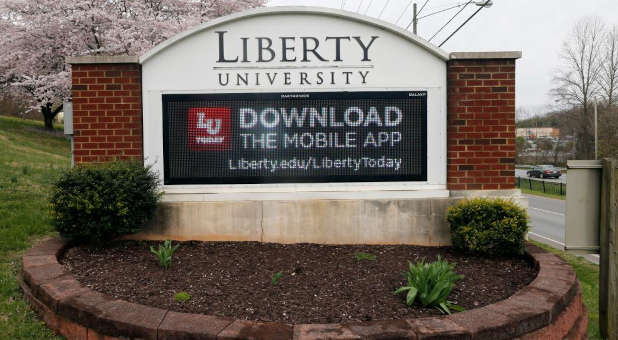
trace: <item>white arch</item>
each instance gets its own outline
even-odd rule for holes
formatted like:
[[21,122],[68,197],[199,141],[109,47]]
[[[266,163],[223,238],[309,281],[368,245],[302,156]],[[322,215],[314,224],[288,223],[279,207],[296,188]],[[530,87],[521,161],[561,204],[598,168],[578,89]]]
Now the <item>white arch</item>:
[[249,18],[277,14],[315,14],[328,16],[345,19],[374,26],[400,36],[427,51],[433,55],[445,61],[449,60],[449,54],[443,50],[407,31],[400,27],[381,20],[362,15],[352,12],[330,8],[301,6],[277,6],[273,7],[265,7],[253,9],[233,14],[215,19],[178,34],[166,40],[144,54],[139,59],[140,65],[160,52],[170,47],[186,38],[205,30],[215,27],[219,25]]

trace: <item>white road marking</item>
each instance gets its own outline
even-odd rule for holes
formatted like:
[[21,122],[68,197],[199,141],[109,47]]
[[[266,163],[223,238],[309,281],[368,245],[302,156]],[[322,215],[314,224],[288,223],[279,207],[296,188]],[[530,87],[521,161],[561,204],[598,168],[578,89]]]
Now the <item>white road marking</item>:
[[545,236],[532,232],[528,232],[528,234],[534,237],[543,239],[555,244],[557,244],[563,247],[565,246],[565,244],[561,242],[557,241]]
[[[564,250],[565,244],[563,243],[542,235],[532,232],[527,233],[530,237],[530,238],[535,240],[549,245],[560,250]],[[600,260],[600,254],[585,254],[583,255],[576,255],[582,257],[592,263],[598,265]]]
[[530,209],[542,212],[543,213],[547,213],[556,215],[561,216],[565,216],[565,214],[549,210],[537,208],[531,207],[527,208]]

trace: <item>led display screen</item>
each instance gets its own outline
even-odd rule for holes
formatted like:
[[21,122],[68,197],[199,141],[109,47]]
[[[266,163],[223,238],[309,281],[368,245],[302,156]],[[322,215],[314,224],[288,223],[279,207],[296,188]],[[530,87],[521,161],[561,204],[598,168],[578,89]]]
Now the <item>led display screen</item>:
[[238,94],[163,94],[164,184],[174,184],[342,182],[377,181],[426,181],[427,174],[427,91],[401,92],[246,93]]

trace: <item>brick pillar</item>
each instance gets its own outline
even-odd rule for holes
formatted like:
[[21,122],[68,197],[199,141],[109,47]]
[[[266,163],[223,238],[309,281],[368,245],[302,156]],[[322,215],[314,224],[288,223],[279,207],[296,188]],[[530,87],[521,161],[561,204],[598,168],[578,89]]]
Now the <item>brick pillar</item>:
[[520,53],[490,53],[453,53],[447,65],[448,80],[447,141],[448,148],[447,163],[447,185],[449,190],[482,190],[515,189],[515,60],[520,57]]
[[72,65],[72,84],[74,143],[74,157],[75,163],[95,163],[113,160],[136,159],[143,160],[142,104],[141,83],[141,65],[137,63],[137,59],[132,57],[80,57],[76,58],[68,58],[67,62]]

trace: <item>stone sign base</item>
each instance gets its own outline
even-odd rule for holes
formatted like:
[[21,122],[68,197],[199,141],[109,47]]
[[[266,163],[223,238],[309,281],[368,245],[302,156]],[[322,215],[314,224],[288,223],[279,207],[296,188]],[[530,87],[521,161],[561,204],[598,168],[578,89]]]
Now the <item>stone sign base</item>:
[[130,237],[137,239],[162,240],[166,239],[181,240],[226,241],[253,241],[283,243],[360,244],[408,244],[430,246],[443,246],[450,245],[450,227],[446,219],[447,208],[464,197],[481,195],[510,198],[526,206],[519,190],[503,190],[485,191],[457,191],[446,197],[403,199],[366,198],[360,199],[296,199],[193,201],[166,201],[161,204],[156,216],[144,232]]

